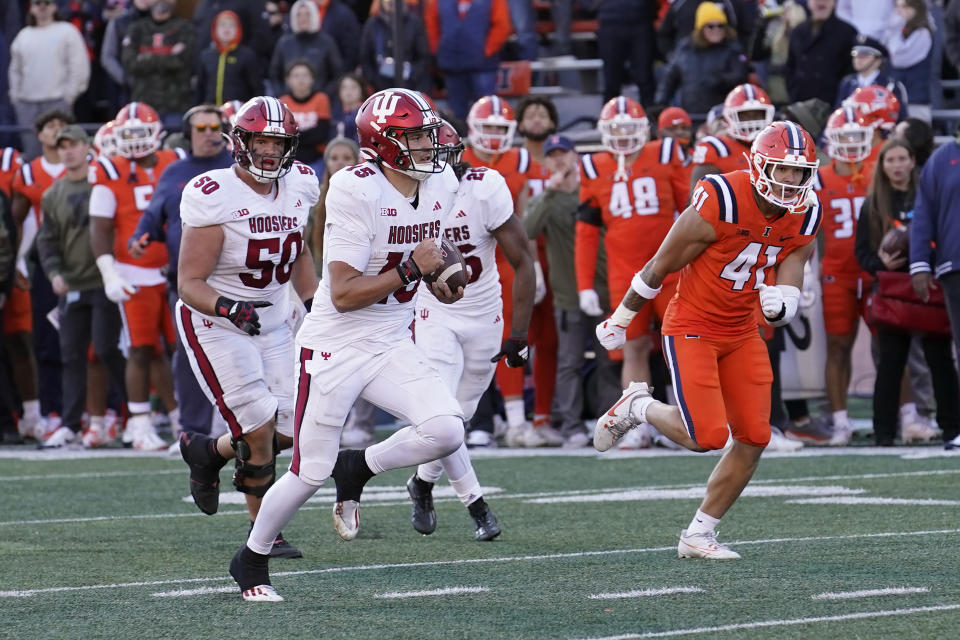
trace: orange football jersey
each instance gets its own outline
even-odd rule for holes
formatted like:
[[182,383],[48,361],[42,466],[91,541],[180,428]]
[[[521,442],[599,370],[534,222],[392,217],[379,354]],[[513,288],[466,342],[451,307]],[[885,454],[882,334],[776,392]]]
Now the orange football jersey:
[[614,179],[618,169],[618,158],[607,151],[581,157],[581,207],[576,225],[575,256],[578,290],[593,289],[600,227],[607,229],[604,238],[607,259],[608,279],[612,281],[630,277],[654,255],[686,202],[688,183],[675,142],[668,138],[647,143],[627,170],[629,175],[625,181]]
[[468,148],[463,152],[462,161],[476,167],[486,167],[498,171],[506,181],[515,205],[519,198],[528,178],[536,179],[541,177],[542,172],[539,164],[532,159],[528,151],[523,148],[512,148],[501,154],[496,155],[488,162],[481,161],[476,155],[472,148]]
[[12,187],[15,176],[21,167],[22,163],[19,153],[15,148],[9,147],[5,147],[0,152],[0,189],[9,199],[12,195]]
[[44,192],[52,185],[54,181],[65,173],[63,169],[55,176],[51,176],[43,167],[42,155],[21,166],[14,176],[12,190],[21,194],[28,199],[39,222],[42,222],[42,212],[41,203]]
[[730,136],[706,136],[697,141],[693,151],[692,165],[707,164],[717,166],[719,174],[738,170],[749,169],[749,162],[745,154],[749,154],[750,146]]
[[111,190],[116,201],[116,209],[113,216],[114,236],[114,245],[113,252],[117,261],[147,268],[160,268],[168,263],[168,252],[165,244],[161,242],[153,242],[148,245],[140,259],[134,259],[128,252],[127,243],[136,230],[141,216],[147,207],[159,178],[167,166],[179,159],[180,155],[172,150],[160,150],[155,153],[158,162],[148,171],[138,165],[133,161],[119,156],[98,158],[91,172],[91,183],[104,185]]
[[748,172],[735,172],[707,176],[696,183],[691,204],[703,219],[715,228],[717,239],[681,270],[677,291],[667,310],[663,325],[663,335],[698,335],[721,338],[735,338],[745,336],[757,330],[759,302],[758,287],[760,283],[775,284],[775,268],[789,253],[815,240],[822,218],[819,202],[812,206],[802,215],[785,213],[776,218],[766,218],[756,202]]
[[824,248],[822,262],[822,273],[832,275],[850,274],[858,276],[861,270],[854,251],[857,225],[862,204],[865,200],[870,176],[867,172],[867,167],[863,167],[859,173],[844,176],[837,174],[835,162],[821,168],[815,177],[814,186],[823,208]]

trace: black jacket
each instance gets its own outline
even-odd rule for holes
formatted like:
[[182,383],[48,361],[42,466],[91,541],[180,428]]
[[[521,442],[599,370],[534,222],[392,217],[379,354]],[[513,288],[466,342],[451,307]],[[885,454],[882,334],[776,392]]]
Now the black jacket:
[[345,70],[340,52],[335,41],[323,32],[313,33],[305,32],[285,35],[276,44],[270,64],[269,76],[274,85],[274,89],[278,94],[283,92],[285,85],[285,75],[288,68],[293,62],[303,59],[307,60],[314,68],[316,73],[314,84],[315,89],[332,95],[336,94],[336,81]]
[[[879,271],[884,271],[888,270],[878,253],[879,242],[875,245],[870,236],[870,217],[872,213],[869,198],[862,205],[856,231],[855,242],[855,255],[862,269],[874,275]],[[892,215],[894,221],[908,224],[912,221],[915,197],[915,191],[904,192],[893,190]],[[907,271],[909,266],[909,255],[908,260],[899,271]]]
[[786,68],[786,78],[789,89],[791,103],[815,97],[832,104],[836,97],[839,85],[844,76],[852,72],[851,51],[857,35],[855,27],[832,15],[815,32],[809,20],[797,26],[790,34],[788,58]]
[[[393,57],[393,16],[382,13],[370,17],[364,25],[360,41],[360,64],[363,77],[372,83],[377,91],[396,86],[393,75],[380,75],[380,63],[382,57]],[[430,60],[430,50],[424,24],[420,17],[405,11],[402,17],[401,39],[403,59],[411,65],[410,76],[401,86],[420,91],[430,90],[429,68]]]
[[[229,100],[239,100],[243,102],[263,93],[263,83],[262,66],[260,60],[251,48],[241,44],[236,48],[224,54],[214,44],[210,44],[200,55],[197,73],[197,103],[221,104]],[[221,57],[223,57],[223,67],[221,76]]]
[[322,19],[320,30],[335,41],[341,57],[344,71],[351,71],[357,66],[361,29],[360,23],[353,11],[339,0],[330,0]]
[[656,104],[670,104],[675,91],[679,88],[680,94],[678,104],[690,114],[705,114],[715,105],[723,102],[728,92],[737,85],[748,80],[749,65],[737,41],[699,48],[688,38],[678,46],[662,77],[655,99]]

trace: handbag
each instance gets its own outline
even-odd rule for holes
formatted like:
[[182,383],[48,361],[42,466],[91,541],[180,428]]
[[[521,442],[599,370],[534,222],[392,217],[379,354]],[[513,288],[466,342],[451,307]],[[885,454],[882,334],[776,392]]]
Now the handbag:
[[910,274],[906,272],[877,271],[873,290],[866,302],[866,321],[870,329],[918,333],[936,336],[951,336],[951,327],[941,286],[930,292],[929,301],[925,303],[914,292]]

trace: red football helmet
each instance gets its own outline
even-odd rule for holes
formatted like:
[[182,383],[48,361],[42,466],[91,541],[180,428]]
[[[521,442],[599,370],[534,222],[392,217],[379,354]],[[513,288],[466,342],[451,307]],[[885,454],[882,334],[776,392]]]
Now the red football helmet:
[[470,109],[467,117],[468,133],[468,139],[472,147],[491,154],[502,153],[511,148],[517,125],[513,109],[505,100],[495,95],[489,95],[481,98],[474,103]]
[[885,87],[878,85],[871,85],[857,89],[847,98],[843,101],[841,106],[853,108],[862,119],[863,124],[881,129],[888,132],[894,128],[898,120],[900,109],[899,101],[895,95]]
[[740,84],[728,93],[723,104],[723,117],[727,123],[729,135],[744,142],[752,142],[761,131],[773,121],[775,109],[767,93],[762,89],[752,84]]
[[454,127],[448,122],[444,120],[438,132],[438,144],[443,147],[447,164],[454,166],[460,164],[461,157],[464,150],[464,146],[462,140]]
[[140,102],[132,102],[120,109],[114,120],[114,134],[116,142],[116,151],[120,156],[132,159],[143,158],[149,156],[160,148],[161,142],[162,123],[156,111],[146,103]]
[[224,132],[229,134],[229,130],[233,127],[237,114],[244,103],[239,100],[231,100],[223,103],[220,108],[223,120],[227,124],[228,130]]
[[842,162],[857,163],[862,161],[870,155],[872,149],[873,127],[863,124],[864,118],[858,114],[850,107],[841,107],[833,112],[827,121],[825,128],[825,136],[828,143],[827,153],[832,158]]
[[[281,178],[292,168],[299,141],[299,128],[291,111],[276,98],[268,96],[259,96],[251,99],[242,105],[235,115],[235,120],[230,135],[233,145],[233,156],[237,163],[251,174],[260,182],[267,182]],[[283,153],[278,156],[267,156],[254,152],[252,145],[255,135],[280,138],[284,144]],[[267,169],[263,165],[265,160],[276,167]]]
[[[810,205],[807,201],[819,163],[813,138],[801,126],[789,121],[779,121],[769,125],[757,135],[752,144],[750,152],[750,181],[759,195],[773,204],[785,208],[792,213],[804,213]],[[775,169],[785,166],[802,168],[803,172],[802,180],[796,185],[783,182],[774,178]]]
[[[364,101],[356,116],[357,135],[362,154],[368,160],[378,162],[418,180],[426,179],[430,174],[443,172],[445,166],[441,157],[442,147],[438,144],[437,135],[442,122],[430,105],[419,92],[406,89],[394,88],[376,92]],[[430,145],[410,148],[410,135],[427,133]],[[430,154],[426,158],[420,154]]]
[[602,143],[612,154],[629,155],[638,151],[645,145],[649,138],[649,122],[641,105],[633,99],[623,96],[619,96],[611,99],[602,107],[598,122],[598,129],[601,134]]
[[114,129],[116,121],[112,120],[100,126],[95,134],[93,140],[93,148],[97,156],[110,157],[116,155],[117,151],[117,143]]

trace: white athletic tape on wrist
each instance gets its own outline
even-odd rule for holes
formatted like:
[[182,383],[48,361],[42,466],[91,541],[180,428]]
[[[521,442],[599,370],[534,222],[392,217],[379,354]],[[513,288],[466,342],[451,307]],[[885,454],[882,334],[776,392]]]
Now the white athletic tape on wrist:
[[660,292],[662,288],[662,285],[655,289],[652,288],[642,279],[641,272],[637,271],[631,281],[631,287],[637,294],[646,299],[651,300],[655,298]]
[[610,321],[619,326],[623,327],[627,327],[638,312],[626,308],[622,302],[620,304],[610,317]]

